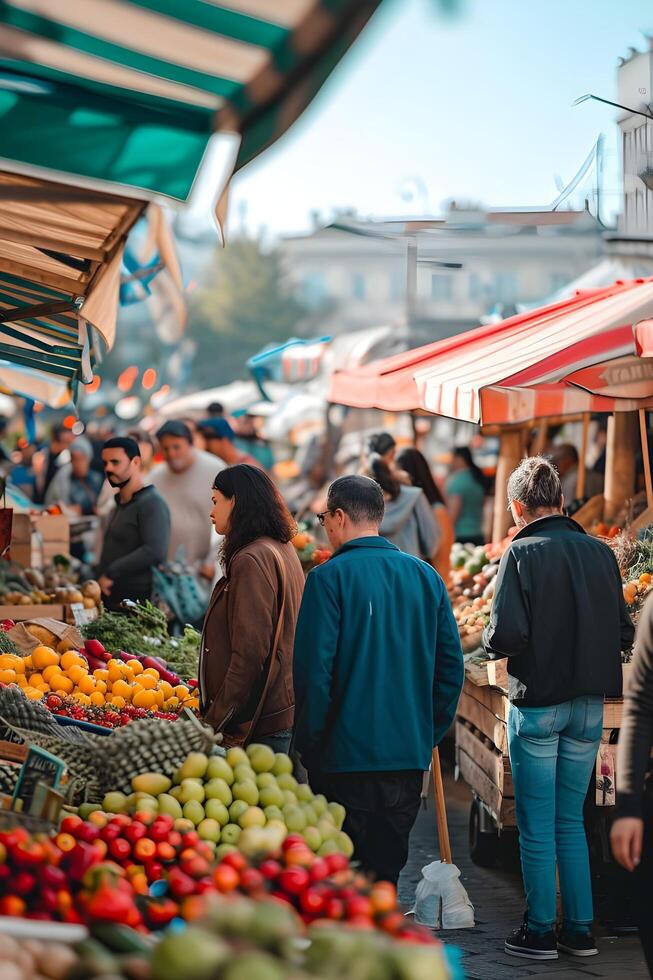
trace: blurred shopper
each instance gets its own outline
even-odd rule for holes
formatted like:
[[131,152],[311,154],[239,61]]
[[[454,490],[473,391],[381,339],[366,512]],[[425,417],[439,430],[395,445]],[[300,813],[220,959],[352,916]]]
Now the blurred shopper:
[[269,472],[273,469],[275,462],[274,453],[268,441],[260,435],[262,419],[246,414],[234,420],[234,425],[236,434],[235,447],[244,453],[249,454],[255,458],[260,466]]
[[468,447],[463,446],[454,448],[449,477],[446,484],[447,504],[454,527],[455,539],[460,542],[481,545],[486,541],[483,532],[483,509],[485,496],[487,489],[487,479],[475,462]]
[[[558,948],[574,956],[593,956],[597,951],[592,933],[593,909],[589,861],[582,809],[601,739],[604,697],[620,697],[622,688],[621,651],[631,646],[634,629],[625,605],[618,563],[610,548],[562,513],[562,489],[556,468],[542,456],[525,459],[508,478],[508,497],[514,523],[520,528],[500,563],[490,621],[483,636],[486,650],[496,657],[508,657],[510,696],[508,736],[527,910],[522,926],[505,941],[507,953],[536,960],[558,958]],[[556,938],[556,857],[563,905],[562,927]]]
[[335,481],[328,490],[327,509],[320,517],[336,555],[308,575],[297,627],[294,672],[297,711],[294,742],[309,773],[311,788],[346,807],[344,829],[351,837],[363,869],[382,879],[396,882],[407,857],[409,836],[418,812],[423,772],[429,768],[433,746],[439,745],[453,719],[463,681],[463,660],[458,633],[444,583],[429,565],[403,553],[378,533],[384,516],[384,494],[376,482],[362,476],[345,476]]
[[206,411],[208,417],[213,418],[219,418],[223,417],[225,413],[223,404],[219,402],[215,401],[210,403],[207,407]]
[[380,533],[405,553],[432,563],[438,549],[440,536],[439,529],[424,492],[420,488],[402,484],[397,477],[395,470],[390,468],[383,458],[374,454],[368,459],[364,474],[376,481],[382,489],[385,505],[385,510],[380,528]]
[[50,483],[46,492],[44,501],[47,506],[59,505],[79,515],[89,515],[94,514],[98,497],[103,483],[102,476],[90,468],[93,457],[93,446],[85,436],[79,436],[71,443],[69,448],[71,461],[60,468]]
[[62,425],[58,425],[53,428],[49,445],[45,449],[36,472],[35,503],[44,503],[46,491],[64,461],[60,458],[69,448],[75,437],[71,430]]
[[222,461],[224,465],[229,466],[240,464],[244,464],[261,467],[260,462],[251,454],[241,451],[235,444],[236,436],[231,426],[227,420],[222,418],[209,418],[200,422],[198,428],[205,440],[207,451]]
[[107,481],[115,491],[116,506],[109,518],[97,571],[104,603],[109,609],[119,610],[124,599],[144,601],[152,598],[152,568],[166,561],[170,534],[170,513],[166,503],[154,487],[145,485],[139,444],[132,438],[116,437],[104,443],[103,456]]
[[377,454],[382,459],[384,463],[390,467],[394,466],[397,450],[397,445],[393,436],[387,432],[381,432],[371,436],[368,442],[368,454],[371,455]]
[[611,828],[611,843],[615,859],[633,875],[633,887],[636,892],[634,906],[639,917],[639,931],[650,975],[653,976],[653,763],[651,756],[653,745],[653,599],[649,598],[642,611],[638,624],[631,678],[625,698],[624,713],[619,738],[617,781],[616,819]]
[[216,474],[223,468],[223,464],[213,456],[194,447],[192,434],[186,423],[179,421],[168,421],[156,433],[165,461],[155,466],[150,474],[150,482],[159,492],[168,505],[171,516],[171,531],[168,552],[169,560],[174,561],[181,550],[188,566],[207,582],[212,582],[216,572],[216,555],[219,543],[206,517],[209,498],[207,487],[211,486]]
[[28,442],[26,439],[22,438],[18,440],[17,449],[18,461],[14,466],[10,473],[10,481],[15,486],[31,500],[34,500],[36,488],[36,479],[33,462],[34,457],[38,450],[37,444]]
[[412,446],[401,450],[397,456],[397,466],[410,477],[413,486],[421,488],[432,509],[440,534],[439,540],[433,561],[434,566],[446,583],[450,570],[450,554],[454,539],[454,527],[443,496],[434,479],[427,460],[421,452]]
[[[566,509],[573,511],[579,508],[574,504],[577,500],[577,484],[579,468],[579,453],[572,444],[565,443],[553,447],[552,460],[560,475],[562,490]],[[586,499],[602,492],[603,488],[603,477],[592,469],[586,468],[585,479],[585,490],[582,500]]]
[[[139,447],[141,460],[141,472],[146,477],[151,471],[154,465],[155,445],[153,438],[149,433],[141,429],[136,429],[127,433],[127,437],[131,438],[137,442]],[[145,480],[146,484],[149,481]]]
[[260,469],[247,465],[236,465],[220,471],[213,482],[211,520],[217,532],[224,536],[221,552],[224,576],[216,585],[204,623],[198,676],[203,720],[224,733],[227,745],[253,741],[266,744],[278,752],[288,752],[294,715],[292,663],[296,622],[304,584],[304,574],[294,546],[290,542],[297,528],[273,481]]

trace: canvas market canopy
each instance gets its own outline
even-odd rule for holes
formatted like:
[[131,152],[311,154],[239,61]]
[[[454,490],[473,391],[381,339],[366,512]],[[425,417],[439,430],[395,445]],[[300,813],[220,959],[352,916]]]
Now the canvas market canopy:
[[21,167],[32,167],[97,181],[106,181],[148,194],[161,194],[184,201],[188,197],[211,135],[215,132],[237,133],[241,140],[235,167],[239,169],[280,136],[306,107],[381,0],[0,0],[0,157]]
[[115,335],[121,257],[125,236],[145,207],[141,202],[19,175],[0,173],[0,387],[54,404],[69,402],[80,381],[91,381],[93,364],[103,348],[112,347]]
[[653,356],[653,344],[650,324],[640,323],[653,317],[653,279],[637,279],[600,289],[583,291],[569,299],[439,341],[429,345],[346,372],[337,372],[331,380],[330,401],[354,407],[374,407],[389,411],[421,410],[473,423],[515,425],[538,418],[594,412],[618,412],[653,407]]

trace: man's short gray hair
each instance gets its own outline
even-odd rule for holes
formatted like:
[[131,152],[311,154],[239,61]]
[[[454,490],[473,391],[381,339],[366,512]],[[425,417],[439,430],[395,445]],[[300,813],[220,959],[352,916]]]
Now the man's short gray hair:
[[379,485],[373,480],[367,477],[355,475],[342,476],[333,482],[329,489],[327,499],[327,509],[331,514],[340,509],[346,514],[354,524],[368,523],[380,525],[383,519],[385,507],[383,493]]

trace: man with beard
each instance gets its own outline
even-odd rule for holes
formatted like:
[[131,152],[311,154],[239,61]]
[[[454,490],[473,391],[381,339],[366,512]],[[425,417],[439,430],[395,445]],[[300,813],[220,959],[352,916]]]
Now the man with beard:
[[111,486],[117,489],[116,507],[109,519],[97,572],[105,606],[112,610],[120,610],[122,600],[146,601],[152,597],[152,568],[166,561],[170,536],[170,513],[167,504],[155,488],[144,484],[139,444],[132,438],[114,437],[104,443],[102,455],[106,477]]

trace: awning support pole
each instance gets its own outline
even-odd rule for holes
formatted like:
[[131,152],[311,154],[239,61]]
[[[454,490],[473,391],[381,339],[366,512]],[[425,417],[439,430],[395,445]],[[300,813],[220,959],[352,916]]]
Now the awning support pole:
[[589,413],[583,413],[581,445],[579,456],[579,460],[576,491],[576,498],[581,501],[585,496],[586,470],[587,446],[590,417]]
[[653,507],[653,485],[651,475],[651,467],[648,443],[648,438],[646,414],[646,409],[639,409],[639,415],[640,435],[647,502],[647,508]]
[[497,543],[504,537],[512,523],[512,519],[508,510],[507,485],[509,476],[519,464],[523,456],[523,440],[524,434],[522,429],[506,429],[501,434],[499,456],[496,473],[493,524],[492,540]]

